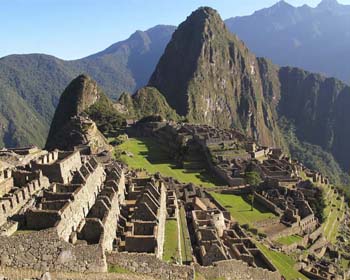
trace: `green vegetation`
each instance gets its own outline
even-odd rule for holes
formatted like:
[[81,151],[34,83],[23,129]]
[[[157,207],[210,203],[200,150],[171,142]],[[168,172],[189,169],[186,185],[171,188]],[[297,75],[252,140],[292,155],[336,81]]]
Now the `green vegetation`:
[[122,154],[119,158],[132,168],[139,169],[145,169],[152,174],[159,172],[164,176],[172,177],[184,183],[193,183],[198,185],[202,185],[206,187],[212,187],[219,183],[216,179],[209,174],[206,169],[198,170],[178,168],[175,162],[169,158],[168,154],[160,148],[160,145],[156,143],[153,139],[149,138],[135,139],[131,138],[116,148],[119,153],[124,153],[127,152],[132,154],[132,156],[126,154]]
[[109,265],[108,268],[108,272],[111,273],[129,274],[132,273],[132,272],[126,269],[116,265]]
[[330,190],[328,195],[327,198],[328,204],[325,210],[325,218],[326,216],[324,223],[322,224],[324,232],[324,235],[328,241],[334,244],[336,242],[336,238],[338,233],[340,224],[341,222],[341,218],[343,217],[344,211],[345,208],[343,199],[340,198],[334,191],[335,190]]
[[182,262],[185,264],[189,264],[192,260],[192,248],[189,234],[187,224],[185,211],[183,207],[180,207],[179,212],[179,216],[181,229],[180,234],[180,241],[182,258]]
[[45,141],[48,131],[48,125],[43,117],[38,114],[33,107],[28,104],[26,100],[10,87],[4,84],[0,76],[0,129],[0,148],[6,145],[7,147],[24,146],[35,144],[41,147],[44,146]]
[[126,115],[130,118],[142,119],[141,118],[153,115],[159,115],[164,118],[168,120],[175,120],[179,119],[175,111],[168,104],[165,98],[156,88],[150,87],[145,87],[138,90],[132,97],[128,94],[122,94],[118,102],[124,105],[127,111]]
[[30,234],[37,231],[33,230],[18,230],[12,235],[19,235],[26,234]]
[[350,177],[343,171],[337,162],[331,154],[325,151],[319,146],[313,145],[309,143],[305,142],[299,140],[296,134],[296,129],[292,122],[286,120],[285,118],[281,118],[280,123],[281,128],[284,132],[285,138],[292,157],[300,161],[307,167],[313,170],[317,170],[326,176],[329,177],[332,183],[338,186],[345,185],[349,184]]
[[246,183],[252,186],[256,186],[260,184],[262,181],[260,174],[257,172],[251,171],[253,172],[246,172],[245,175],[245,179]]
[[179,245],[178,238],[178,232],[177,221],[175,220],[167,220],[165,226],[165,238],[164,245],[163,260],[168,261],[174,262],[174,263],[178,260],[179,256],[179,252],[178,243]]
[[258,242],[256,242],[257,247],[263,252],[284,277],[288,280],[303,279],[307,279],[304,275],[297,271],[294,267],[296,263],[291,257],[280,252],[273,251],[269,249],[262,244]]
[[96,124],[98,128],[106,137],[115,136],[118,132],[118,131],[122,126],[125,119],[117,111],[114,107],[112,103],[105,94],[101,93],[101,96],[98,101],[87,109],[86,112],[89,116]]
[[0,134],[0,146],[25,146],[29,144],[35,144],[43,148],[51,121],[60,96],[64,89],[72,79],[82,73],[86,73],[95,79],[107,95],[116,100],[123,91],[132,92],[146,83],[154,70],[154,65],[159,59],[175,28],[171,26],[158,26],[151,31],[151,36],[148,31],[135,33],[132,37],[121,44],[116,44],[111,48],[88,57],[72,61],[65,61],[49,55],[40,54],[20,55],[7,56],[0,59],[0,121],[1,125]]
[[211,192],[212,196],[223,206],[231,213],[232,217],[236,220],[241,224],[247,224],[251,226],[256,222],[263,220],[276,218],[276,216],[267,209],[258,203],[255,204],[252,212],[251,209],[251,205],[249,200],[242,196],[227,194],[222,194],[214,192]]
[[290,235],[292,236],[287,236],[281,237],[275,241],[277,241],[277,242],[283,245],[289,245],[299,242],[303,239],[301,236],[295,235]]

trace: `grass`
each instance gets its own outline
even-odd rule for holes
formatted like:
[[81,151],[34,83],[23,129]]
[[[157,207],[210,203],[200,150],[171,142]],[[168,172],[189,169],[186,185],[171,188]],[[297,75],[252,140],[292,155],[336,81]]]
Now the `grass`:
[[164,245],[163,260],[175,262],[175,260],[177,260],[179,256],[178,239],[178,232],[177,221],[175,220],[167,220],[165,226],[165,238]]
[[276,240],[279,243],[283,245],[289,245],[299,242],[303,239],[301,236],[295,235],[290,235],[292,236],[288,236],[282,237]]
[[30,234],[37,231],[33,230],[18,230],[12,235],[19,235],[26,234]]
[[336,239],[341,221],[338,221],[337,218],[341,218],[343,214],[344,210],[344,204],[343,200],[337,200],[337,195],[333,192],[335,191],[331,191],[331,194],[327,197],[330,201],[329,205],[326,206],[325,213],[326,218],[322,226],[323,226],[324,234],[327,240],[332,243],[334,244],[336,241]]
[[172,177],[184,183],[193,183],[197,185],[202,185],[205,187],[213,187],[221,183],[211,175],[208,171],[204,169],[198,170],[178,168],[175,162],[169,158],[167,152],[161,149],[159,144],[150,138],[130,138],[122,144],[117,147],[118,150],[123,151],[128,151],[134,155],[131,157],[127,155],[121,155],[121,160],[132,168],[137,169],[143,168],[152,174],[159,172],[164,176]]
[[132,272],[126,269],[116,265],[109,265],[108,268],[108,272],[111,273],[129,274],[132,273]]
[[267,247],[260,243],[256,242],[257,247],[258,247],[273,264],[278,270],[287,280],[302,279],[307,279],[304,275],[297,271],[294,267],[296,263],[291,257],[280,252],[273,251],[267,248]]
[[179,210],[179,216],[181,229],[180,236],[181,241],[180,243],[181,247],[182,261],[185,265],[185,263],[190,263],[192,260],[192,248],[189,234],[187,224],[185,211],[183,207],[182,206]]
[[227,194],[222,194],[214,192],[211,192],[211,195],[223,206],[231,213],[232,217],[236,220],[241,224],[247,224],[252,225],[256,222],[263,220],[276,218],[276,216],[267,209],[262,206],[255,201],[253,211],[251,211],[251,207],[250,203],[245,200],[243,196]]

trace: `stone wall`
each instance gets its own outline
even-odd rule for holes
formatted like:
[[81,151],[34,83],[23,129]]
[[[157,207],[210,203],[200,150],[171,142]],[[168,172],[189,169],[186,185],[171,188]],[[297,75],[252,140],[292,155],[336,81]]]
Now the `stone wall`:
[[0,182],[0,197],[1,197],[10,191],[11,189],[14,185],[14,181],[12,177],[8,178],[7,178],[1,181]]
[[48,188],[50,184],[48,178],[44,176],[39,172],[38,174],[39,178],[32,181],[28,183],[20,188],[16,188],[13,192],[5,197],[0,198],[0,225],[4,224],[9,216],[13,215],[30,200],[32,196],[40,191],[45,188]]
[[81,167],[74,175],[73,181],[78,180],[79,184],[74,184],[64,185],[56,184],[55,188],[67,188],[67,193],[71,195],[71,198],[51,201],[45,201],[39,204],[39,208],[31,208],[26,213],[26,217],[27,227],[30,229],[42,229],[55,226],[59,236],[64,240],[68,241],[70,237],[74,238],[75,237],[70,235],[77,230],[79,224],[86,216],[96,200],[97,194],[101,191],[103,182],[105,179],[105,174],[103,166],[97,164],[93,157],[89,162],[85,162]]
[[19,269],[23,268],[44,271],[65,271],[88,272],[102,272],[107,271],[107,266],[105,257],[101,246],[97,245],[73,245],[60,239],[55,229],[49,229],[36,232],[19,234],[9,237],[0,237],[0,266],[8,266],[15,267]]
[[110,192],[109,199],[110,197],[110,203],[109,208],[106,212],[102,220],[103,227],[103,231],[99,242],[104,249],[107,250],[111,251],[113,248],[113,242],[116,237],[117,225],[117,219],[120,213],[118,195],[116,191],[112,188],[107,187],[102,191],[109,192]]
[[281,216],[283,213],[276,205],[261,195],[257,193],[255,193],[255,197],[256,201],[263,205],[264,207],[268,209],[275,214],[279,216]]
[[166,202],[166,188],[163,182],[161,182],[160,193],[161,194],[160,201],[160,206],[158,210],[158,217],[157,236],[157,247],[156,254],[157,252],[157,257],[161,259],[163,255],[164,240],[165,232],[165,224],[167,215]]
[[79,151],[69,152],[60,152],[54,151],[46,155],[45,155],[37,160],[32,162],[32,170],[42,170],[44,175],[50,178],[50,182],[67,183],[72,179],[72,172],[77,171],[81,166],[81,157]]
[[140,274],[154,277],[155,279],[178,280],[183,280],[194,279],[194,272],[193,267],[189,266],[176,265],[167,263],[160,260],[154,255],[150,254],[132,253],[124,253],[112,252],[107,254],[107,261],[108,265],[115,265],[133,272]]
[[67,241],[68,241],[71,232],[76,230],[81,220],[85,218],[90,209],[95,203],[97,193],[99,193],[103,182],[105,178],[104,170],[102,166],[98,165],[96,168],[86,179],[85,185],[76,193],[74,195],[74,201],[70,202],[64,209],[61,209],[61,219],[56,225],[57,230],[60,237]]
[[231,259],[233,260],[228,260],[216,262],[213,266],[204,267],[197,264],[195,265],[195,269],[196,273],[198,273],[206,279],[219,279],[223,278],[228,279],[233,279],[237,280],[242,279],[253,279],[276,280],[280,280],[281,276],[278,271],[272,272],[266,269],[256,268],[251,267],[246,263],[239,260],[235,260]]

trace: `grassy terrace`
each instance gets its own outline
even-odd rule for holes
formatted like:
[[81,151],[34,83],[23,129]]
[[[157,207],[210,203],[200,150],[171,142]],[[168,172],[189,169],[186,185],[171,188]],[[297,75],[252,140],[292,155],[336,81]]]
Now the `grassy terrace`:
[[274,265],[278,270],[287,280],[302,279],[309,279],[304,276],[304,275],[297,271],[294,267],[296,263],[291,257],[280,252],[273,251],[267,248],[267,247],[260,243],[256,242],[257,247],[263,252]]
[[290,235],[292,236],[288,236],[282,237],[276,240],[279,243],[283,245],[290,245],[298,242],[302,240],[303,238],[301,236],[295,235]]
[[132,168],[145,168],[148,172],[153,174],[159,172],[164,176],[172,177],[184,183],[189,183],[191,182],[198,185],[202,185],[206,187],[212,187],[221,183],[208,173],[206,169],[199,170],[178,168],[173,160],[169,158],[168,154],[161,149],[160,145],[150,138],[139,138],[137,139],[131,138],[117,147],[118,150],[127,151],[133,154],[133,156],[123,155],[121,156],[121,160],[127,164]]
[[267,209],[262,206],[255,201],[253,211],[251,211],[251,206],[249,202],[245,200],[242,196],[227,194],[223,194],[211,192],[212,196],[223,206],[230,212],[233,218],[237,220],[241,224],[247,224],[252,225],[256,222],[263,220],[270,219],[274,219],[276,216]]
[[328,197],[329,201],[330,201],[325,210],[325,214],[326,218],[325,222],[323,223],[323,227],[326,239],[332,243],[335,243],[341,220],[338,221],[337,219],[342,217],[343,216],[344,208],[344,204],[343,200],[337,200],[337,195],[332,191],[330,195]]
[[177,221],[175,220],[167,220],[165,226],[165,238],[164,245],[163,260],[167,261],[176,262],[176,261],[179,257],[178,238],[178,232]]
[[182,206],[179,210],[179,216],[181,229],[180,234],[180,243],[181,247],[182,261],[185,265],[185,263],[190,263],[192,260],[192,250],[190,238],[187,226],[186,216],[185,211],[183,207]]
[[120,267],[116,265],[109,265],[108,268],[108,272],[111,273],[125,274],[129,274],[132,273],[132,272],[124,268]]

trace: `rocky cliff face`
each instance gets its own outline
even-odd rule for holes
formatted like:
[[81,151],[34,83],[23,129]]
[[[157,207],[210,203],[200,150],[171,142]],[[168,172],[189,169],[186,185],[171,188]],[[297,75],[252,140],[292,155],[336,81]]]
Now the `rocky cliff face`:
[[78,145],[90,145],[94,152],[100,149],[109,149],[106,139],[98,129],[95,122],[89,117],[89,112],[88,110],[97,104],[105,103],[106,97],[91,78],[85,75],[80,75],[71,82],[62,94],[51,125],[45,148],[50,150],[55,148],[67,150],[71,150]]
[[[158,89],[179,115],[184,116],[191,122],[209,124],[214,126],[239,128],[249,136],[253,137],[262,144],[282,146],[286,151],[308,151],[308,161],[312,167],[324,170],[325,165],[321,158],[337,171],[337,178],[344,177],[334,158],[346,172],[350,169],[350,160],[347,155],[350,151],[348,143],[350,136],[350,126],[345,123],[349,119],[350,95],[350,87],[338,80],[307,72],[297,68],[279,67],[265,58],[256,58],[235,35],[229,33],[215,10],[208,8],[200,8],[189,16],[174,33],[148,84]],[[297,138],[289,142],[288,130]],[[294,155],[305,162],[305,158]]]
[[210,8],[200,8],[189,16],[186,21],[178,27],[159,62],[148,84],[158,89],[179,115],[187,117],[190,122],[206,124],[223,127],[237,127],[260,142],[267,145],[280,145],[280,139],[275,137],[278,128],[269,104],[264,100],[263,85],[259,69],[259,64],[257,59],[236,36],[232,35],[226,28],[224,23],[216,11]]
[[295,68],[284,67],[280,69],[278,74],[281,85],[281,98],[277,108],[279,116],[283,116],[289,120],[295,125],[297,137],[301,140],[320,146],[326,151],[331,152],[344,170],[350,171],[350,161],[349,157],[350,151],[349,141],[350,137],[350,127],[349,123],[350,117],[350,87],[340,81],[333,78],[327,78],[320,75],[311,73]]

